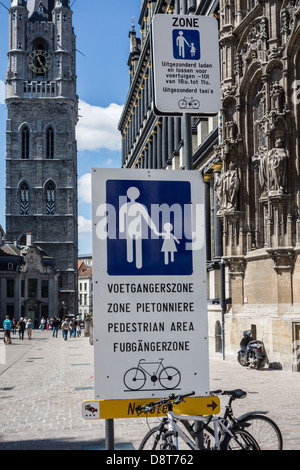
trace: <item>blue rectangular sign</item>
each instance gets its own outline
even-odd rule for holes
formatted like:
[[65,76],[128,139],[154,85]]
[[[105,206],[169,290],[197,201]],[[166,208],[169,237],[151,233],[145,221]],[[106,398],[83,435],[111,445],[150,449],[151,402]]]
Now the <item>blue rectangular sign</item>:
[[199,30],[190,30],[174,29],[172,33],[173,35],[173,53],[174,59],[195,60],[199,60],[201,57],[200,39],[200,35]]
[[108,226],[107,251],[107,264],[108,274],[112,276],[127,275],[137,276],[156,275],[168,276],[183,275],[191,275],[193,271],[193,255],[188,243],[191,237],[191,187],[189,182],[181,181],[152,181],[108,180],[106,184],[107,204],[110,209],[114,208],[116,225],[115,230],[110,231]]

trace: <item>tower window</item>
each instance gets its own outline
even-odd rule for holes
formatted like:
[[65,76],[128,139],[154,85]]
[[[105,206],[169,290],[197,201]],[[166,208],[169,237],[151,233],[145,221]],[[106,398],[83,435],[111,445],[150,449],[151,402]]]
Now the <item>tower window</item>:
[[30,135],[29,128],[26,126],[25,126],[22,131],[22,159],[29,159],[29,141]]
[[46,158],[49,159],[53,159],[54,157],[54,131],[52,127],[50,127],[47,129],[46,142]]
[[22,187],[21,185],[20,196],[20,204],[21,214],[24,215],[28,215],[29,211],[29,188],[27,184],[28,183],[23,183]]
[[46,211],[47,215],[54,215],[55,213],[55,199],[56,193],[55,189],[55,185],[52,181],[48,183],[46,187]]

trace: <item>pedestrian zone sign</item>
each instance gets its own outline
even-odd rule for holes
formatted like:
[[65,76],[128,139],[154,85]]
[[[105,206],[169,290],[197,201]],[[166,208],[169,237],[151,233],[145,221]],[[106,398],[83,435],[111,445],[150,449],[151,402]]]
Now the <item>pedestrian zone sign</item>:
[[218,21],[213,17],[190,15],[174,15],[158,14],[153,17],[151,32],[151,44],[153,68],[154,110],[156,115],[176,115],[185,113],[196,114],[215,114],[219,112],[221,103],[220,80],[220,66],[218,36]]
[[187,171],[92,169],[93,240],[94,326],[95,376],[95,400],[149,399],[164,397],[172,393],[184,393],[194,391],[196,397],[209,396],[208,359],[208,337],[206,295],[206,267],[204,207],[204,185],[200,172]]

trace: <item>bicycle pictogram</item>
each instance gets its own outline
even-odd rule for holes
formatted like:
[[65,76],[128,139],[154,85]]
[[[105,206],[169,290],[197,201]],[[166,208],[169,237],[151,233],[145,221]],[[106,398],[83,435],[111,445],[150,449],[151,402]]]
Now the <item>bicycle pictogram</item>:
[[[179,370],[172,366],[164,366],[163,363],[164,359],[160,357],[158,362],[148,362],[144,359],[140,359],[137,367],[130,368],[124,375],[123,380],[125,385],[128,390],[135,391],[141,390],[146,385],[147,379],[155,386],[158,382],[163,389],[173,390],[177,388],[181,381],[181,374]],[[157,366],[154,369],[150,366]]]
[[200,107],[200,102],[192,97],[190,98],[184,97],[183,99],[179,100],[178,104],[181,110],[182,109],[190,108],[195,109],[199,109]]

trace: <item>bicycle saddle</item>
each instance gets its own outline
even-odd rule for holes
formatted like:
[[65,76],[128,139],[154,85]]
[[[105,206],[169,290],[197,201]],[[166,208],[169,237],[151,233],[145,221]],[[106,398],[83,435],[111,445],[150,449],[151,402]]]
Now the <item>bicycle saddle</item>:
[[236,390],[232,390],[226,391],[224,390],[222,394],[231,396],[235,399],[239,399],[243,398],[247,396],[247,392],[246,392],[241,389],[234,389]]
[[247,396],[247,392],[244,391],[240,389],[236,389],[234,390],[219,390],[211,391],[211,394],[217,394],[228,395],[235,399],[239,399],[243,398]]

